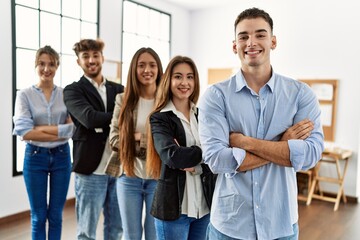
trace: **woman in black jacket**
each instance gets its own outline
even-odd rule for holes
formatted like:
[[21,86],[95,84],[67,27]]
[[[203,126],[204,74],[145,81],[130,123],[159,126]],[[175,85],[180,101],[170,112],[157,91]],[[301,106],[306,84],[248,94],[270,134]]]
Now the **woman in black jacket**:
[[151,213],[155,218],[155,226],[158,239],[205,239],[207,226],[209,222],[209,207],[206,201],[200,176],[202,172],[202,152],[199,141],[196,103],[199,97],[200,88],[198,71],[194,62],[189,57],[176,56],[169,63],[158,88],[155,109],[149,119],[150,123],[147,156],[147,173],[158,181],[154,196]]

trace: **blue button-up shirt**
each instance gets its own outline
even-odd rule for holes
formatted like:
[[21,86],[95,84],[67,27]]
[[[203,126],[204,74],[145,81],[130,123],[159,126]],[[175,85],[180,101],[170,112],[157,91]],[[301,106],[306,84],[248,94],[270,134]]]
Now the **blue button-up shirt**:
[[68,116],[68,112],[63,100],[63,89],[55,85],[49,102],[46,99],[41,89],[33,85],[33,86],[20,90],[17,94],[15,105],[15,111],[13,119],[14,123],[14,127],[13,134],[22,137],[36,126],[39,125],[58,125],[58,137],[63,140],[48,142],[31,141],[31,144],[42,147],[52,148],[63,144],[67,142],[69,138],[71,138],[74,132],[75,128],[73,123],[66,124],[66,120]]
[[[292,225],[298,221],[297,190],[296,171],[308,169],[314,166],[320,158],[323,150],[323,133],[320,118],[320,110],[318,101],[312,90],[304,83],[273,73],[271,78],[260,90],[258,94],[249,88],[240,70],[236,75],[227,80],[211,86],[206,91],[200,100],[199,107],[199,131],[204,160],[214,172],[219,174],[217,180],[211,212],[211,222],[217,230],[233,238],[246,239],[272,239],[292,235],[293,231]],[[292,167],[285,167],[271,163],[250,171],[242,172],[235,171],[243,163],[246,153],[243,149],[229,147],[229,132],[240,132],[247,136],[265,140],[278,141],[287,128],[306,118],[314,122],[314,129],[309,137],[304,140],[288,140]]]

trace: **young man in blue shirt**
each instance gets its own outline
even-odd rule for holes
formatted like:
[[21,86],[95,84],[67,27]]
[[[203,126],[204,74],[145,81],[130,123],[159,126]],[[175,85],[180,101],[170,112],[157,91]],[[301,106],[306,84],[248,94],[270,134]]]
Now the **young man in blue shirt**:
[[273,33],[273,23],[270,15],[261,9],[251,8],[240,13],[235,22],[235,39],[233,43],[233,52],[238,55],[241,62],[241,70],[229,79],[209,87],[204,94],[199,105],[199,128],[204,160],[218,176],[211,211],[211,218],[208,230],[208,239],[298,239],[298,216],[296,171],[309,169],[317,163],[323,151],[323,134],[320,119],[320,109],[316,96],[306,84],[275,73],[270,62],[270,52],[276,48],[277,41]]

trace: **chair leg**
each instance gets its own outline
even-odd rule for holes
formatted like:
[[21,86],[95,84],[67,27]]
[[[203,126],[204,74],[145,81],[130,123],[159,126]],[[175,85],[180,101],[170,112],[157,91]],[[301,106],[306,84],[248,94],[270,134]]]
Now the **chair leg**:
[[310,205],[312,200],[313,195],[315,190],[316,184],[317,186],[317,181],[315,177],[312,182],[311,188],[309,193],[308,196],[307,200],[306,205]]

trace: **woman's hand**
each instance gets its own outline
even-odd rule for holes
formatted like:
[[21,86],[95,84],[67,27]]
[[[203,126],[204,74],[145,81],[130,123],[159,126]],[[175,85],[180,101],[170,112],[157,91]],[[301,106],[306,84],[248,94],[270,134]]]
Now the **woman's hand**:
[[185,168],[180,170],[186,171],[192,173],[196,172],[195,171],[195,167],[191,167],[189,168]]
[[141,139],[141,133],[139,132],[135,132],[134,135],[135,141],[140,141]]

